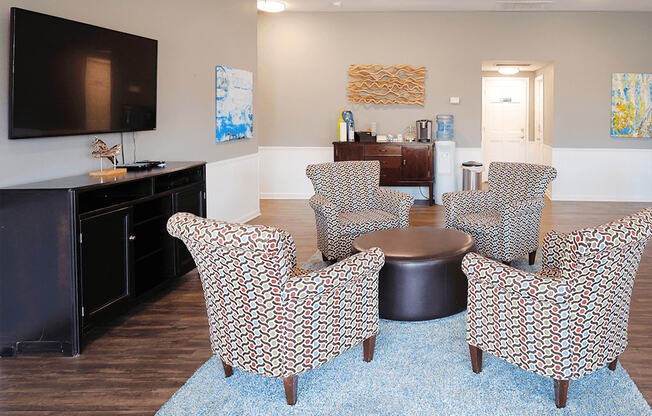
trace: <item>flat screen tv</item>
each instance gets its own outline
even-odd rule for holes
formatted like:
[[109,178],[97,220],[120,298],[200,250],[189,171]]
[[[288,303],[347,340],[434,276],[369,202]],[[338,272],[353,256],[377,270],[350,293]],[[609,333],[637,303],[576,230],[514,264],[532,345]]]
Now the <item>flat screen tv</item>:
[[11,8],[9,111],[9,139],[149,130],[156,129],[157,47],[157,41],[142,37],[17,8]]

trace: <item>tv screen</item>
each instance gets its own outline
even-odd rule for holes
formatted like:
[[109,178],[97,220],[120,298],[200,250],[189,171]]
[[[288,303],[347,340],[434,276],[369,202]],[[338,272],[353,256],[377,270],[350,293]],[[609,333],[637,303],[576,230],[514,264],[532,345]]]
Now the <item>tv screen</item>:
[[157,41],[150,39],[17,8],[11,8],[11,24],[9,110],[9,135],[10,139],[131,131],[151,130],[156,128]]

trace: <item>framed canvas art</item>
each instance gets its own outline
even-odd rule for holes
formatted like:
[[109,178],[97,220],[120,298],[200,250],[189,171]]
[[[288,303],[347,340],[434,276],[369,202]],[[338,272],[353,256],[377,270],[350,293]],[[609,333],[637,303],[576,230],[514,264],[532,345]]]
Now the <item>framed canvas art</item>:
[[611,121],[611,136],[618,137],[652,138],[652,74],[626,73],[614,73],[612,76],[612,99],[611,106],[612,110]]
[[252,126],[253,116],[253,74],[249,71],[235,69],[224,66],[216,66],[216,141],[220,142],[253,137],[253,130]]

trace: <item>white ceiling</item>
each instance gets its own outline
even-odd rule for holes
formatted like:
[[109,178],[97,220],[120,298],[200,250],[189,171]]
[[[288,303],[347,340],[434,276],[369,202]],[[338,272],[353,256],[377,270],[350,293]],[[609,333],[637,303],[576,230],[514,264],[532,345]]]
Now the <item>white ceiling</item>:
[[287,11],[307,12],[312,11],[340,11],[344,12],[351,11],[652,11],[652,0],[343,0],[339,1],[331,0],[284,0],[287,6]]

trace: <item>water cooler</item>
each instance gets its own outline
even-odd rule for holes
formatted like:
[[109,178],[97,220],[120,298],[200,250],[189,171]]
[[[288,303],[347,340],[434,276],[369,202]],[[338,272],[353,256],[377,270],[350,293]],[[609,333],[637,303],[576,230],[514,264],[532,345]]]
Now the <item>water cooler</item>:
[[456,147],[455,142],[451,140],[445,141],[437,140],[435,143],[435,174],[434,197],[436,204],[442,204],[442,195],[447,192],[452,192],[456,191],[456,157],[455,153]]

